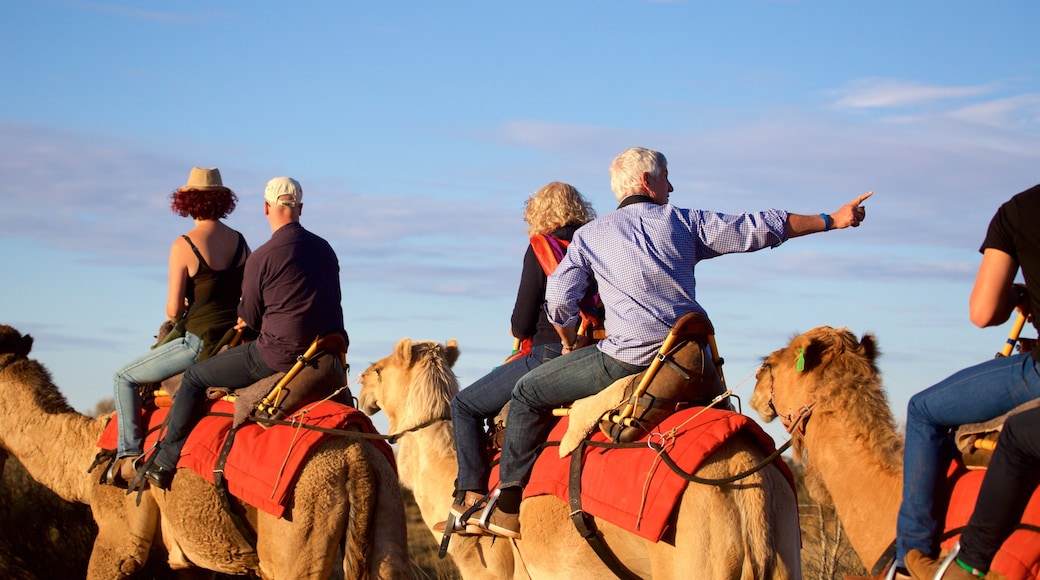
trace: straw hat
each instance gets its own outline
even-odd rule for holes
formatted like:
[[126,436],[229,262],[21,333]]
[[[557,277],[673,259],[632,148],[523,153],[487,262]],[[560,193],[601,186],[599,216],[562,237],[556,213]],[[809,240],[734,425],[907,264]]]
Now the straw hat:
[[179,191],[190,190],[211,190],[228,189],[223,185],[220,172],[218,168],[204,168],[194,167],[191,171],[187,183],[179,189]]

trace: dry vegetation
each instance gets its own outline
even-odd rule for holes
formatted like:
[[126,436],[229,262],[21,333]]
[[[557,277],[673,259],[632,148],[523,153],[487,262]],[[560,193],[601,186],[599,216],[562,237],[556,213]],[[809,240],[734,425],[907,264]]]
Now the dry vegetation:
[[[58,578],[84,578],[91,546],[96,530],[87,506],[65,502],[30,478],[15,458],[8,458],[0,482],[0,576],[6,579],[23,580]],[[803,542],[803,571],[805,580],[840,580],[848,573],[864,573],[863,568],[847,541],[832,508],[811,502],[802,487],[799,492]],[[451,560],[437,558],[438,543],[423,523],[411,494],[405,490],[404,496],[407,506],[409,547],[414,577],[419,580],[451,580],[461,578]],[[164,555],[158,552],[150,560],[148,569],[138,574],[135,578],[163,580],[174,576],[164,563]]]

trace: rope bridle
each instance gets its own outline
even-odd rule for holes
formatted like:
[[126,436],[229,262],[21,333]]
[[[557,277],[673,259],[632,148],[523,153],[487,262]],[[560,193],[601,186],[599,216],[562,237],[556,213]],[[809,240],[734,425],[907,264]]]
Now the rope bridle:
[[793,437],[804,439],[805,431],[805,427],[811,416],[813,409],[816,405],[816,401],[802,405],[799,409],[790,413],[782,413],[777,407],[775,403],[775,392],[774,387],[775,383],[771,365],[764,363],[761,367],[768,372],[770,384],[769,387],[769,406],[780,420],[786,431]]
[[438,423],[450,421],[450,416],[442,416],[432,418],[415,426],[395,432],[395,433],[384,436],[387,441],[392,444],[397,443],[399,439],[405,435],[419,431]]

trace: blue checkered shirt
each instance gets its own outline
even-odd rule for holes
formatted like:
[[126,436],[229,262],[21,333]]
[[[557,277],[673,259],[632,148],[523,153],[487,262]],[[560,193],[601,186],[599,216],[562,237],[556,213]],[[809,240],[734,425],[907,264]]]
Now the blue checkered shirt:
[[708,315],[696,300],[694,267],[699,261],[730,253],[750,252],[779,245],[787,239],[786,229],[787,211],[777,210],[731,215],[700,210],[682,209],[669,204],[636,203],[621,208],[579,228],[562,261],[548,280],[545,306],[549,320],[560,326],[574,326],[578,317],[578,302],[594,279],[606,310],[605,327],[607,337],[597,346],[606,354],[626,363],[645,366],[650,363],[674,324],[682,316],[694,310]]

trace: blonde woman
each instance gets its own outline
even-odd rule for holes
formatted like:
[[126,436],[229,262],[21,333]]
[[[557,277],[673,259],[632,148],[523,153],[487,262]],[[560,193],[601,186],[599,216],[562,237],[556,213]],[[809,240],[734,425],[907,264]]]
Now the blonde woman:
[[[525,356],[515,357],[459,392],[452,402],[451,407],[458,463],[456,498],[451,511],[454,521],[458,521],[461,515],[487,493],[489,472],[486,422],[496,416],[510,398],[511,392],[518,379],[543,363],[561,355],[563,348],[560,336],[546,316],[544,308],[547,275],[537,256],[533,245],[529,245],[524,257],[520,283],[511,320],[512,335],[520,341],[530,341],[530,353]],[[528,234],[533,237],[545,234],[568,243],[578,228],[596,217],[591,205],[572,185],[552,181],[527,199],[524,218],[528,225]]]

